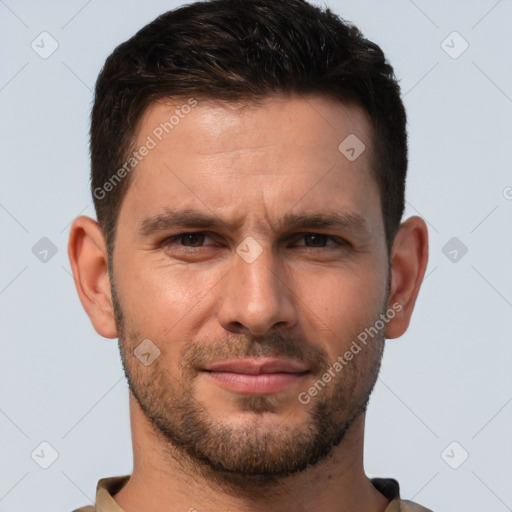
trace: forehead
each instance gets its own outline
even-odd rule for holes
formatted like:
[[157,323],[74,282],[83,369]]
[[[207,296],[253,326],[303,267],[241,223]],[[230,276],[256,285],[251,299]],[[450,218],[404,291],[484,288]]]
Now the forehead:
[[372,132],[369,119],[364,110],[320,97],[270,97],[257,104],[234,105],[188,98],[152,103],[142,116],[137,132],[134,147],[139,159],[131,175],[131,183],[122,206],[122,211],[129,207],[134,215],[146,216],[170,209],[200,209],[218,214],[251,216],[255,220],[276,220],[292,209],[298,213],[329,207],[369,215],[378,215],[380,211],[379,194],[370,169]]
[[[257,102],[245,102],[229,103],[212,100],[197,100],[192,97],[175,100],[164,100],[152,103],[143,113],[136,135],[137,144],[142,145],[148,136],[154,139],[158,146],[166,149],[173,145],[179,151],[179,145],[184,142],[193,153],[205,155],[251,148],[265,150],[261,143],[272,142],[278,133],[279,138],[276,142],[293,146],[294,151],[299,153],[303,150],[311,151],[336,150],[340,142],[350,135],[355,135],[370,148],[371,122],[365,110],[355,105],[348,105],[319,96],[271,96]],[[281,132],[281,128],[286,128],[286,132]]]

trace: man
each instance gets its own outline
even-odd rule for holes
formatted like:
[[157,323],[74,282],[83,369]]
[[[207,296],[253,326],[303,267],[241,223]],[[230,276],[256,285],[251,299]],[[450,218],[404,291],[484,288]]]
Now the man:
[[380,48],[363,38],[358,30],[331,13],[299,0],[217,0],[192,4],[162,15],[116,49],[108,59],[97,81],[91,126],[92,189],[98,221],[79,216],[72,227],[68,249],[80,299],[99,335],[118,339],[129,388],[134,461],[133,474],[103,479],[98,483],[96,509],[102,512],[249,511],[371,512],[426,511],[423,507],[401,499],[396,479],[367,479],[362,465],[365,410],[379,371],[385,339],[400,337],[407,328],[426,267],[428,249],[426,224],[416,216],[401,223],[407,162],[406,117],[395,77]]

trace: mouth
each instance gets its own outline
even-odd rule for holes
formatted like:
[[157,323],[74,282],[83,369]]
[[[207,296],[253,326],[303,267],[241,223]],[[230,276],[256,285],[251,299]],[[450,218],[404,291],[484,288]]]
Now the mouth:
[[202,371],[210,379],[222,388],[245,395],[267,395],[283,391],[301,382],[310,371],[296,361],[272,358],[236,358],[207,365]]

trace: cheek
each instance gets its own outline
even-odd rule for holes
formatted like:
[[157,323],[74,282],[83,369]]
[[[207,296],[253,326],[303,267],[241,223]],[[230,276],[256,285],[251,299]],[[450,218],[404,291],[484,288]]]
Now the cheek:
[[335,357],[344,352],[346,348],[358,334],[375,323],[385,304],[386,296],[386,280],[383,274],[360,271],[356,272],[344,269],[337,272],[309,274],[301,279],[297,294],[303,303],[301,310],[312,332],[326,339],[326,349],[331,356]]
[[125,319],[135,330],[139,331],[149,338],[161,339],[180,329],[183,320],[197,314],[203,309],[201,305],[223,276],[222,268],[209,269],[192,266],[188,269],[185,265],[169,264],[164,258],[159,256],[154,262],[142,261],[119,261],[120,272],[116,272],[116,283],[122,303]]

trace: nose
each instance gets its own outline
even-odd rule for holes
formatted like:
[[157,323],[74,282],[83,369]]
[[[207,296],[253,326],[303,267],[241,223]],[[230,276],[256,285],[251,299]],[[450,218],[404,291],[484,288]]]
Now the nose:
[[223,328],[231,332],[249,334],[256,336],[263,336],[274,328],[292,328],[298,321],[298,309],[287,275],[277,257],[270,249],[265,248],[261,254],[252,262],[248,262],[237,253],[233,254],[234,263],[231,271],[227,274],[222,292],[223,297],[218,314],[219,321]]

